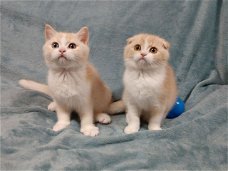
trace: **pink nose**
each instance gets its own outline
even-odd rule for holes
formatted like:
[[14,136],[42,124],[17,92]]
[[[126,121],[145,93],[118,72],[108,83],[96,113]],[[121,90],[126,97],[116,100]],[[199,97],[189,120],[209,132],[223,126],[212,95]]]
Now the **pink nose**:
[[65,51],[66,53],[66,50],[62,48],[58,50],[60,51],[59,52],[63,54]]
[[143,57],[147,55],[146,53],[142,52],[141,53],[141,54]]

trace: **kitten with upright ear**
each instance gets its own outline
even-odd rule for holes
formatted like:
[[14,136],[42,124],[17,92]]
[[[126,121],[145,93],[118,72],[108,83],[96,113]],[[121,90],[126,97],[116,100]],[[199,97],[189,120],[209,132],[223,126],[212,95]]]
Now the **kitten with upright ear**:
[[168,62],[169,56],[169,49],[170,45],[167,41],[155,35],[147,34],[138,34],[128,39],[124,50],[124,54],[125,70],[123,80],[124,86],[124,90],[122,100],[112,103],[109,109],[110,114],[118,113],[126,111],[126,117],[127,125],[124,131],[127,134],[138,132],[140,128],[140,116],[148,122],[148,130],[160,130],[162,121],[166,116],[169,111],[175,102],[177,95],[177,89],[175,77],[174,73],[172,68]]
[[111,91],[101,79],[97,71],[88,60],[89,54],[89,48],[88,44],[89,40],[89,31],[87,27],[82,27],[78,32],[74,33],[59,32],[47,24],[45,26],[45,43],[43,46],[43,54],[45,62],[48,68],[48,85],[42,84],[29,80],[20,80],[19,83],[22,87],[40,92],[48,95],[52,97],[54,101],[48,106],[49,109],[56,111],[58,120],[53,129],[54,131],[58,131],[66,127],[70,124],[70,116],[73,110],[79,114],[81,122],[81,127],[80,131],[85,135],[90,136],[97,136],[100,130],[94,124],[94,120],[101,123],[106,124],[111,123],[111,118],[106,113],[111,102]]
[[45,39],[46,41],[50,39],[57,33],[50,25],[46,24],[45,27],[45,33],[44,31]]

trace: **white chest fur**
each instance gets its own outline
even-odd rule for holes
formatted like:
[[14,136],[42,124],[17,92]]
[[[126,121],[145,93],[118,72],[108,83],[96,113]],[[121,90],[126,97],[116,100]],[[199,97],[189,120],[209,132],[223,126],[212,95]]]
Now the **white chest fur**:
[[141,108],[147,110],[145,109],[149,107],[152,105],[158,105],[158,98],[160,94],[162,89],[161,87],[163,83],[165,76],[165,69],[160,69],[156,71],[151,70],[149,71],[129,70],[127,68],[124,74],[124,79],[125,91],[127,96],[127,100],[132,102]]
[[49,71],[48,80],[48,84],[54,98],[61,103],[72,108],[79,106],[83,104],[84,105],[86,104],[86,100],[88,100],[90,96],[90,85],[88,81],[87,79],[86,81],[86,73],[85,69],[80,71],[63,71],[61,72]]

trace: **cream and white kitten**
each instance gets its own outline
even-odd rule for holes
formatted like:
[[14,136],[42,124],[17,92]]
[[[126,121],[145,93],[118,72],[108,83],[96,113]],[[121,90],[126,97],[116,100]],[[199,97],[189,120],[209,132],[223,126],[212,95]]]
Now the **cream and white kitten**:
[[88,62],[89,50],[88,44],[89,38],[89,32],[87,27],[83,27],[76,33],[72,33],[58,32],[49,25],[45,25],[45,43],[43,47],[43,55],[48,69],[48,85],[41,84],[30,80],[19,80],[20,85],[28,89],[35,90],[49,95],[53,98],[54,102],[51,103],[48,108],[57,112],[58,121],[53,128],[54,131],[58,131],[64,128],[70,124],[70,119],[72,111],[75,111],[79,114],[81,122],[81,131],[84,135],[91,136],[97,136],[100,130],[94,124],[94,119],[99,122],[105,124],[111,122],[111,118],[106,113],[111,102],[111,91],[100,78],[99,74],[92,65]]
[[116,113],[122,112],[126,109],[127,111],[126,116],[126,120],[128,124],[124,131],[127,134],[138,132],[140,128],[140,115],[148,122],[148,130],[160,130],[162,121],[166,116],[169,111],[175,102],[177,95],[177,90],[175,76],[173,71],[171,67],[168,62],[169,56],[169,43],[165,40],[155,35],[145,34],[138,34],[128,39],[125,48],[124,52],[125,70],[123,79],[124,85],[123,101],[118,101],[112,104],[109,111],[111,114]]

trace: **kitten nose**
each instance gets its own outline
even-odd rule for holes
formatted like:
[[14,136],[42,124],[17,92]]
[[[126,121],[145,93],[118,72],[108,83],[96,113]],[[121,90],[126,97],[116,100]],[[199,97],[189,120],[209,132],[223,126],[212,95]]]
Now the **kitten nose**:
[[62,48],[58,50],[60,51],[59,52],[63,54],[63,53],[67,51],[63,48]]
[[145,52],[141,52],[141,54],[143,57],[147,55]]

